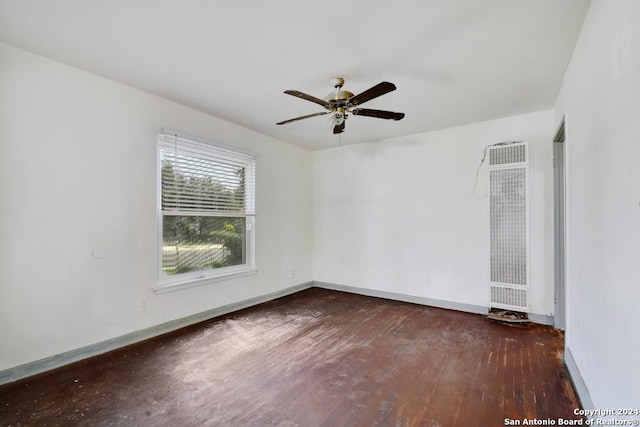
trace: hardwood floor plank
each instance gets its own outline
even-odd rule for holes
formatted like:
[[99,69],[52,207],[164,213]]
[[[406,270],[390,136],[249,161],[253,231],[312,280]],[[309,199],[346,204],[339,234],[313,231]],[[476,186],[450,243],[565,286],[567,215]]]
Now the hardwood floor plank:
[[484,316],[313,288],[17,382],[0,386],[0,419],[2,425],[171,426],[299,426],[310,427],[365,426],[505,426],[504,419],[571,419],[579,403],[562,360],[563,333],[542,325],[506,325],[487,320]]

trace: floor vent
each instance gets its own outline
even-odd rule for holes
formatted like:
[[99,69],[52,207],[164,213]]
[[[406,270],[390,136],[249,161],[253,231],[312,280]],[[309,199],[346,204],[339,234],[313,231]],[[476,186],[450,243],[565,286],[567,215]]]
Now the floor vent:
[[529,251],[528,202],[528,171],[527,144],[523,142],[489,147],[489,193],[490,223],[490,280],[489,293],[491,307],[528,312],[530,308],[529,295],[529,270],[528,265]]
[[496,309],[494,308],[489,311],[488,317],[490,320],[494,320],[502,322],[520,324],[529,322],[528,315],[527,313],[515,311]]

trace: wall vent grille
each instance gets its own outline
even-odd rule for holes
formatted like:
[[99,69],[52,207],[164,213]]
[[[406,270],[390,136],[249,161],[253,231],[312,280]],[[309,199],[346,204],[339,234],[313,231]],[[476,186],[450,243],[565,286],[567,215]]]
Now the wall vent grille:
[[520,163],[526,163],[526,145],[522,143],[518,143],[505,146],[491,147],[489,153],[489,165],[500,165]]
[[527,147],[526,143],[515,143],[513,144],[489,147],[489,199],[490,219],[490,299],[491,307],[529,312],[529,301],[529,275],[528,260],[529,256],[528,197],[528,176]]
[[524,168],[494,170],[490,172],[490,195],[491,247],[491,281],[511,284],[526,285],[527,267],[526,259],[527,255],[526,210],[526,172]]
[[[498,308],[509,308],[524,311],[528,310],[527,290],[523,288],[521,289],[506,286],[504,287],[492,285],[490,287],[492,306]],[[498,303],[501,306],[497,306]]]

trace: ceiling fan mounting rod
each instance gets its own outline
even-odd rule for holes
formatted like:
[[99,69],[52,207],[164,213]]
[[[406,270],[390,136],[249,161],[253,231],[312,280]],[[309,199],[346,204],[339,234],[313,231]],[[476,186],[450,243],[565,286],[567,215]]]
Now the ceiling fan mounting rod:
[[344,78],[341,76],[336,76],[332,78],[331,79],[330,81],[334,87],[335,88],[338,90],[344,85]]

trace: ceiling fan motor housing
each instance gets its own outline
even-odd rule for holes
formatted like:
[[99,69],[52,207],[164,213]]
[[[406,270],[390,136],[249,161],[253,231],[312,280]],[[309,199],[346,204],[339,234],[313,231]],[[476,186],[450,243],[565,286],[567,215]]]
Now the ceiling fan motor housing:
[[336,90],[330,93],[324,97],[324,100],[331,103],[333,107],[342,107],[346,106],[347,101],[355,95],[351,92],[347,91],[337,88]]

